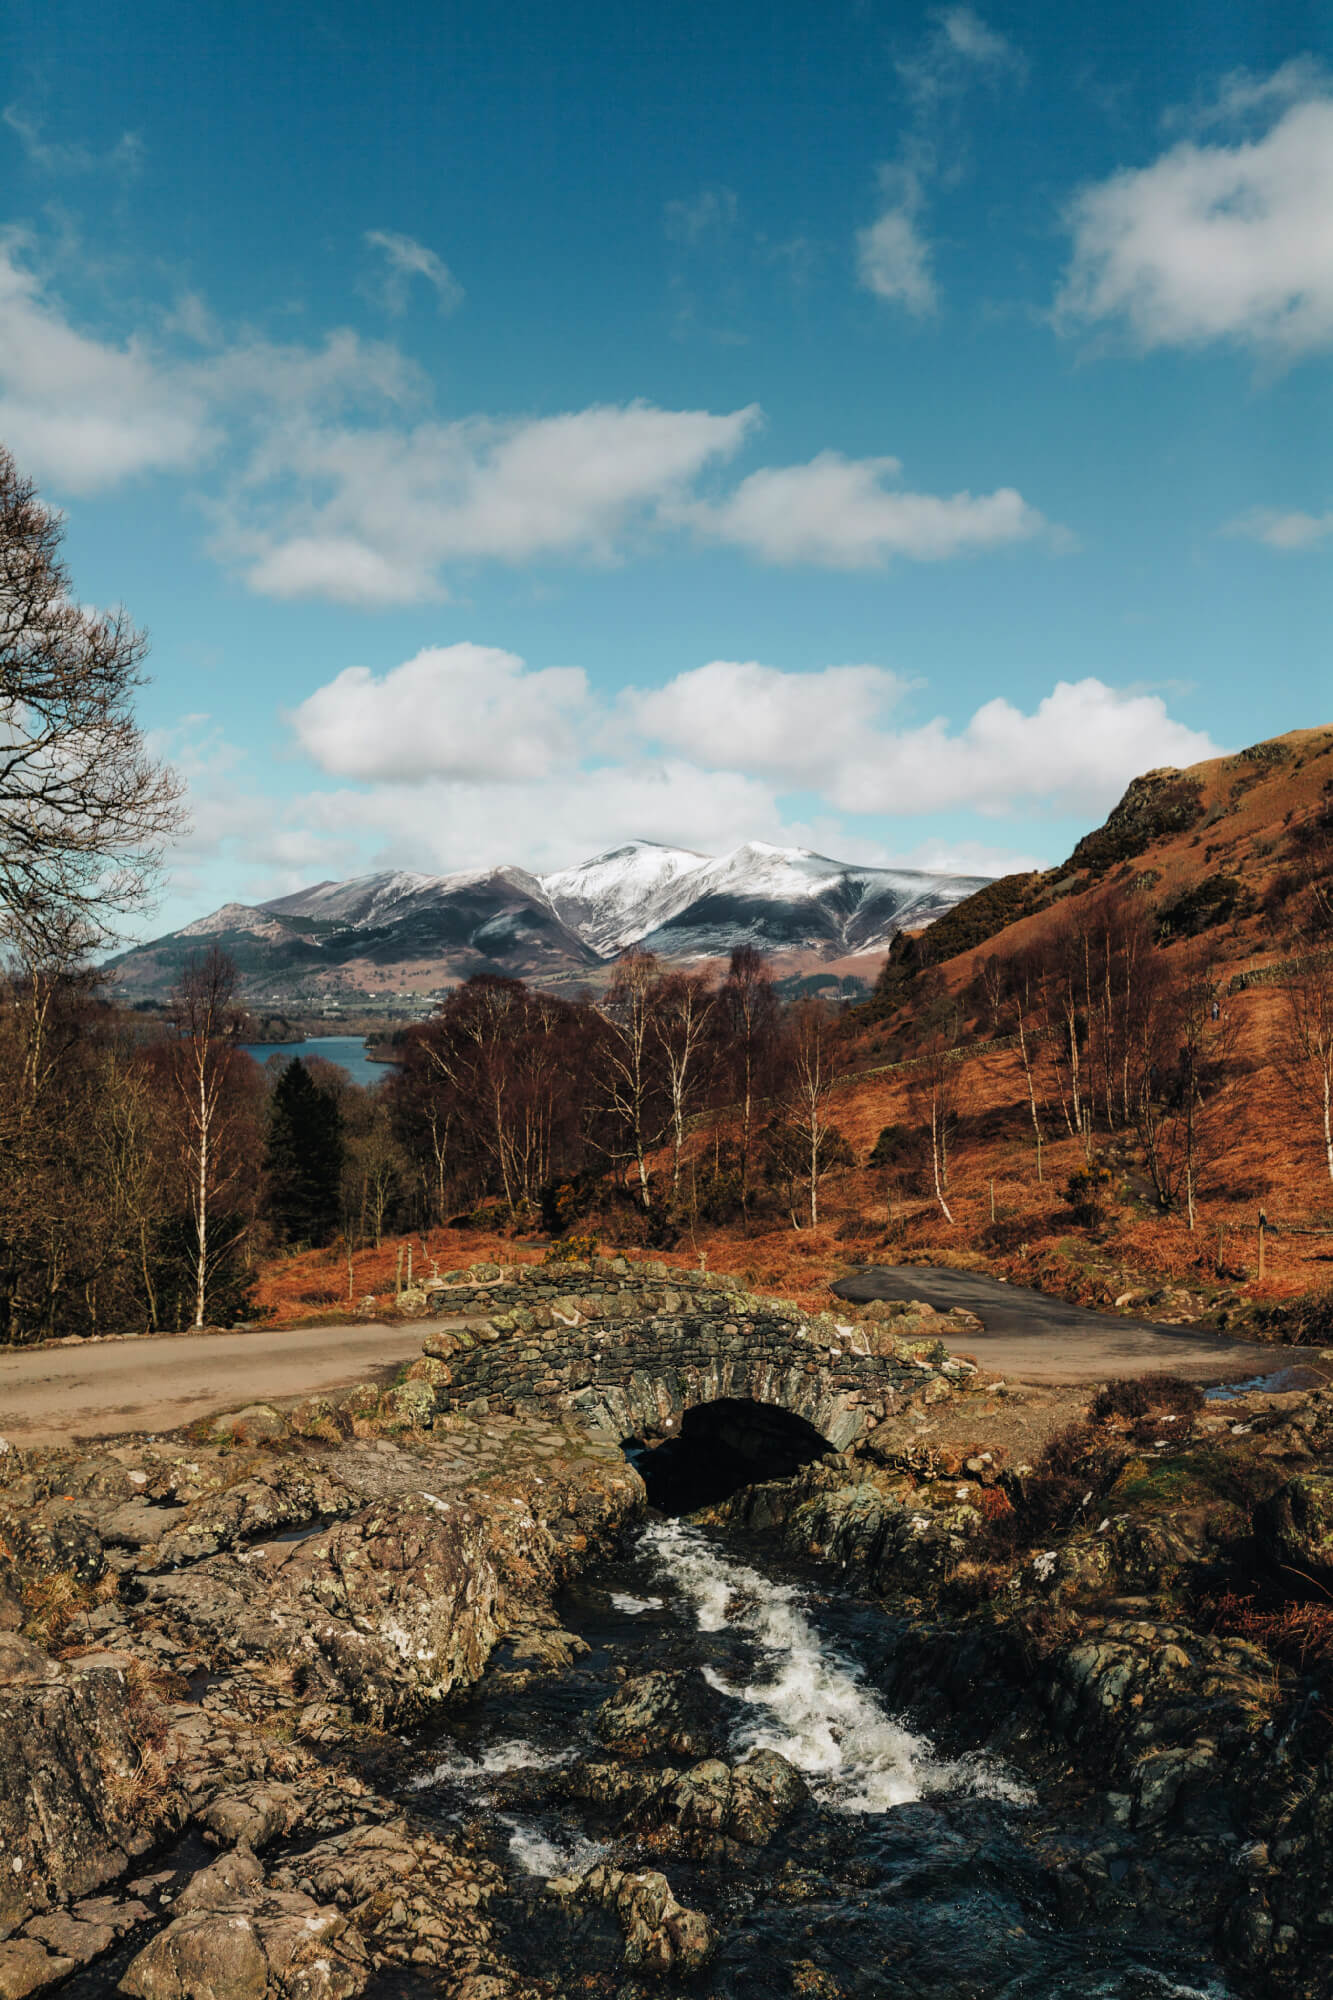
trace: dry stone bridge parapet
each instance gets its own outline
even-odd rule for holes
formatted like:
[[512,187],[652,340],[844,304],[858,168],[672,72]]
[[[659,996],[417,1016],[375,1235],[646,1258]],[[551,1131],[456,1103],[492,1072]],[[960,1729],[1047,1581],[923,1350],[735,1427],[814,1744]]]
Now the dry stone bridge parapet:
[[687,1410],[720,1401],[770,1406],[801,1418],[839,1450],[854,1442],[894,1408],[897,1392],[921,1387],[920,1364],[879,1337],[882,1331],[827,1314],[809,1316],[787,1301],[756,1297],[731,1278],[616,1258],[586,1264],[478,1267],[432,1285],[431,1308],[442,1313],[486,1314],[470,1328],[438,1327],[425,1337],[425,1358],[411,1373],[431,1383],[437,1411],[577,1417],[589,1429],[620,1439],[677,1435]]

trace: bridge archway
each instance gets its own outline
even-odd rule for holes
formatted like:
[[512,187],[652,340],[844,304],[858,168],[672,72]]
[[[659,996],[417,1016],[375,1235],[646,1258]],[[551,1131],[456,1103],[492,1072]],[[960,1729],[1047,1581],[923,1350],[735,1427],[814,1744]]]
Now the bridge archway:
[[668,1514],[686,1513],[719,1502],[745,1486],[786,1477],[835,1449],[830,1440],[805,1418],[780,1404],[761,1402],[739,1395],[688,1405],[680,1418],[679,1432],[653,1444],[639,1436],[622,1441],[622,1448],[645,1480],[650,1504]]

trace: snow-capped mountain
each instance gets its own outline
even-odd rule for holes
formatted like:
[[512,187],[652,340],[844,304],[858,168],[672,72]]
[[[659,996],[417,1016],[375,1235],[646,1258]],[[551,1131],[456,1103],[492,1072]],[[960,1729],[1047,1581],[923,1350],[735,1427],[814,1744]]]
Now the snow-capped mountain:
[[614,956],[647,934],[674,906],[676,888],[691,881],[711,858],[694,851],[668,847],[645,841],[634,841],[566,870],[540,878],[542,889],[563,921],[605,958]]
[[833,960],[885,951],[896,931],[926,924],[983,885],[986,878],[857,866],[803,850],[750,841],[722,858],[637,840],[542,878],[512,865],[433,877],[403,870],[323,883],[254,907],[233,903],[115,961],[124,987],[146,993],[164,991],[201,938],[215,937],[235,960],[250,995],[289,1003],[333,987],[362,993],[438,987],[486,970],[535,979],[586,975],[636,944],[676,961],[724,956],[744,942],[773,957]]

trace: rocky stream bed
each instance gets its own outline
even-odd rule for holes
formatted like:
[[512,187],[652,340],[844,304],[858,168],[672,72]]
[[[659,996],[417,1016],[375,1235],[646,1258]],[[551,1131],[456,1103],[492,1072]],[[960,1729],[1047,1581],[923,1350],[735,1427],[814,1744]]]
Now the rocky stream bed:
[[[911,1380],[868,1438],[727,1494],[677,1446],[621,1448],[572,1421],[443,1413],[418,1392],[361,1389],[280,1412],[260,1405],[179,1436],[44,1453],[0,1450],[0,2000],[41,1992],[160,2000],[635,1999],[675,1990],[713,2000],[922,1995],[922,2000],[1133,2000],[1153,1995],[1319,2000],[1333,1992],[1333,1714],[1316,1612],[1333,1585],[1333,1400],[1323,1387],[1201,1405],[1196,1392],[1122,1397],[1070,1431],[1039,1407],[949,1358],[931,1314],[883,1308]],[[1291,1643],[1272,1644],[1273,1610],[1296,1605]]]

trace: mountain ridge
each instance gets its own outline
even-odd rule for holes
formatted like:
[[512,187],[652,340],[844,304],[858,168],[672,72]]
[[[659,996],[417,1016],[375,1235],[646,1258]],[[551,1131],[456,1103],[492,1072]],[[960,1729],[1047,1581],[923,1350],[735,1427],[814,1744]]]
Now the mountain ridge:
[[990,878],[849,864],[808,850],[751,841],[720,857],[636,839],[544,877],[512,864],[434,875],[399,869],[321,883],[252,905],[234,902],[112,960],[123,988],[149,996],[164,992],[200,939],[215,938],[236,959],[244,990],[276,1001],[322,985],[367,992],[393,978],[401,990],[429,990],[485,970],[532,978],[593,976],[634,945],[674,961],[716,958],[747,942],[771,955],[830,961],[885,950],[900,928],[924,925],[982,886]]

